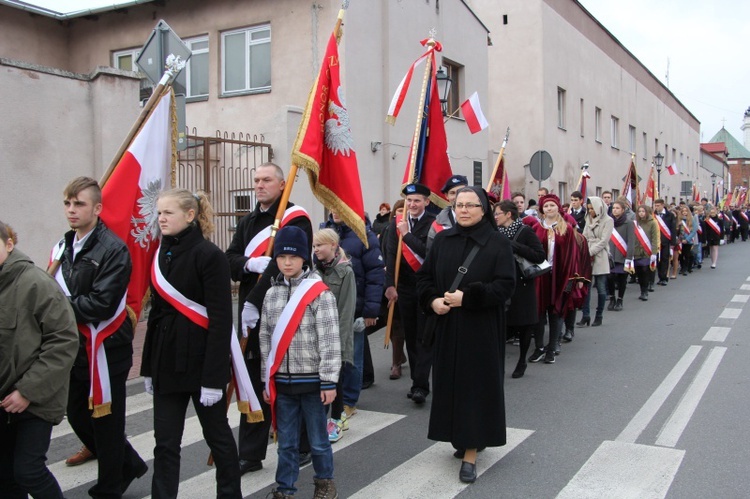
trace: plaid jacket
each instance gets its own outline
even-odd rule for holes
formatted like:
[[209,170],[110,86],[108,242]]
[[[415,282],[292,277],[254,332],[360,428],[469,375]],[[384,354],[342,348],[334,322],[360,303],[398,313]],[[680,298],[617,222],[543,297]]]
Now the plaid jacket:
[[[335,389],[341,366],[341,357],[337,305],[333,294],[329,291],[325,291],[306,307],[303,317],[278,370],[274,377],[277,384],[300,385],[320,382],[320,390]],[[265,380],[267,359],[271,349],[271,339],[278,320],[288,301],[303,279],[321,280],[317,275],[306,270],[299,278],[293,278],[289,284],[281,274],[272,281],[272,287],[268,290],[263,303],[259,336],[260,342],[262,365],[261,376]]]

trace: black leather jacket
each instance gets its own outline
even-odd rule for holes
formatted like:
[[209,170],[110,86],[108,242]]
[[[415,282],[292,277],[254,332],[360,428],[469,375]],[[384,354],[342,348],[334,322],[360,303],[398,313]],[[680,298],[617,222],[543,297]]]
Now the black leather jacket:
[[[71,294],[70,301],[78,323],[97,323],[113,316],[129,283],[132,267],[130,255],[126,245],[100,221],[73,260],[73,243],[76,232],[70,231],[65,234],[65,251],[61,260],[62,274]],[[118,330],[103,342],[106,353],[110,373],[114,375],[128,371],[132,365],[132,352],[133,330],[131,321],[127,318]],[[86,352],[86,339],[79,333],[79,349],[73,368],[74,376],[88,379],[88,358]]]

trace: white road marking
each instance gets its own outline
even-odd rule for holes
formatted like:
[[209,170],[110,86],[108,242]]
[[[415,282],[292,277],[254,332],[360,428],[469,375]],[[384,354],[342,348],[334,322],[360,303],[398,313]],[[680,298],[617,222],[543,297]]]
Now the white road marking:
[[725,353],[728,348],[718,346],[713,348],[707,357],[698,373],[669,419],[662,428],[656,441],[656,445],[671,447],[675,446],[691,418],[716,371]]
[[648,425],[654,416],[667,399],[700,351],[702,347],[695,345],[691,345],[682,357],[626,427],[615,440],[619,442],[635,443],[642,432]]
[[742,284],[740,287],[740,290],[750,290],[750,285],[746,284]]
[[726,338],[731,330],[732,329],[728,327],[724,327],[712,326],[707,332],[704,336],[702,340],[706,342],[710,341],[717,342],[725,342]]
[[665,497],[684,457],[685,451],[623,442],[604,441],[600,446],[562,491],[558,494],[557,499],[597,499],[601,498],[636,499],[660,499]]
[[742,303],[747,303],[749,298],[750,298],[750,295],[742,294],[735,294],[731,300],[729,301],[733,302]]
[[[460,461],[452,456],[454,450],[450,443],[439,442],[400,465],[351,496],[351,499],[385,499],[454,497],[470,485],[458,481]],[[480,476],[532,434],[532,430],[507,428],[507,444],[502,447],[490,447],[477,455],[477,476]]]
[[742,309],[736,308],[724,308],[722,312],[719,316],[718,318],[723,319],[737,319],[742,311]]
[[[153,407],[153,396],[145,392],[144,392],[127,397],[126,406],[126,417],[149,410]],[[74,432],[70,426],[67,419],[64,419],[61,423],[53,428],[51,439],[58,438]]]

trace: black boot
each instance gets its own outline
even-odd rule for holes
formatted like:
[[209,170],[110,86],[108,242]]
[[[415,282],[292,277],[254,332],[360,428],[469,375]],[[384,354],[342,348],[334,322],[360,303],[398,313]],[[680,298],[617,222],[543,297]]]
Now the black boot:
[[591,321],[590,317],[582,317],[580,321],[576,323],[576,326],[581,327],[589,326]]
[[562,337],[562,341],[568,343],[572,341],[573,341],[574,335],[574,330],[570,329],[567,329]]
[[515,378],[520,378],[524,376],[527,366],[526,362],[520,363],[522,362],[519,362],[516,367],[512,374],[512,378],[517,379]]
[[648,298],[647,293],[648,292],[644,291],[640,293],[639,300],[644,301],[648,301]]
[[623,302],[622,298],[617,298],[616,302],[613,309],[615,311],[621,311],[623,308]]
[[592,324],[591,323],[591,327],[595,327],[603,325],[602,324],[602,317],[600,316],[596,316]]
[[607,310],[612,311],[615,309],[616,302],[614,296],[610,296],[609,299],[609,303],[607,309]]

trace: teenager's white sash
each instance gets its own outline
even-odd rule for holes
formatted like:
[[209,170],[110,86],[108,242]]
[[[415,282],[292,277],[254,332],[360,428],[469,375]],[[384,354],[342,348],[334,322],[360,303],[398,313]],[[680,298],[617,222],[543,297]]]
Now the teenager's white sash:
[[[267,226],[255,235],[248,244],[245,249],[244,255],[249,258],[257,257],[265,254],[270,240],[272,226]],[[282,218],[279,228],[282,228],[296,218],[303,217],[310,219],[308,212],[300,206],[293,206],[286,209]]]
[[627,257],[627,253],[628,249],[627,243],[617,230],[613,230],[611,236],[611,240],[620,253],[625,257]]
[[717,223],[710,218],[707,218],[706,221],[707,225],[718,235],[720,236],[721,234],[721,229]]
[[649,257],[653,254],[651,243],[644,229],[635,221],[634,225],[636,237],[637,237],[642,247]]

